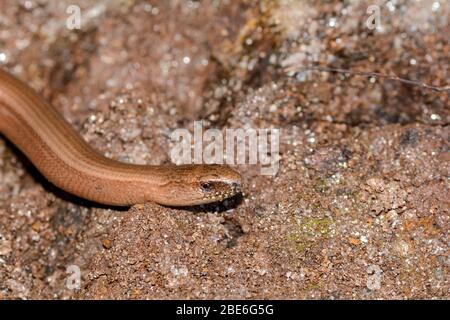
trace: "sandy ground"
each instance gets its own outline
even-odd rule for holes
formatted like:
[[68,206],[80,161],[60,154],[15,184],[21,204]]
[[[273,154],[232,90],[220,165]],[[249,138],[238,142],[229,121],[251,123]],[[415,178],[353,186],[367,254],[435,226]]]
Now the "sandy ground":
[[[64,115],[91,145],[113,159],[134,163],[160,164],[170,162],[170,132],[178,127],[192,129],[194,120],[203,119],[206,128],[281,128],[279,170],[275,176],[262,176],[258,166],[238,166],[246,182],[244,195],[221,204],[188,209],[173,209],[149,203],[121,210],[99,206],[76,199],[52,187],[6,139],[0,138],[0,298],[127,299],[215,298],[358,299],[449,298],[449,164],[450,120],[449,93],[379,78],[298,70],[298,66],[321,65],[389,74],[439,87],[449,86],[450,73],[450,3],[445,1],[332,1],[325,3],[313,1],[83,1],[5,0],[0,2],[0,66],[19,76],[46,97]],[[83,15],[81,31],[66,29],[67,6],[77,3]],[[378,29],[367,28],[368,7],[375,4],[380,12]],[[77,267],[82,275],[79,290],[73,287]]]

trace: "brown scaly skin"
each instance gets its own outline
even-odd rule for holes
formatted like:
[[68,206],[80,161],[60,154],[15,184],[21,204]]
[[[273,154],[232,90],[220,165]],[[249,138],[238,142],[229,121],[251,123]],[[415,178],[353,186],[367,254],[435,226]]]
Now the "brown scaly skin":
[[5,71],[0,70],[0,132],[21,150],[47,179],[56,186],[70,193],[95,202],[109,205],[126,206],[148,202],[153,202],[170,206],[185,206],[212,203],[235,195],[241,191],[241,175],[226,165],[203,165],[163,166],[135,165],[119,162],[105,157],[90,147],[53,107],[28,86]]

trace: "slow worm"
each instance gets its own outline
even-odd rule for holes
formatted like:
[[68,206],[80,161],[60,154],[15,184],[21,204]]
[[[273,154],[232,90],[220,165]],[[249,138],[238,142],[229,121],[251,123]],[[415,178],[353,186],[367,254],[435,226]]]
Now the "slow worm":
[[107,158],[89,146],[63,117],[57,111],[29,86],[5,71],[0,70],[0,132],[24,153],[48,181],[67,192],[88,200],[102,204],[122,206],[152,202],[170,206],[183,206],[203,204],[223,200],[240,192],[241,184],[241,175],[226,165],[164,165],[156,166],[127,164]]

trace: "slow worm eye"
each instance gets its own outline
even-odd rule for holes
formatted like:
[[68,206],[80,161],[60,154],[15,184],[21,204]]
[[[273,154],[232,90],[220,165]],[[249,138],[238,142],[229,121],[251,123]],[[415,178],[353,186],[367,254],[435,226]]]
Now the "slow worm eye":
[[200,186],[203,191],[210,191],[211,189],[211,184],[207,182],[201,182]]

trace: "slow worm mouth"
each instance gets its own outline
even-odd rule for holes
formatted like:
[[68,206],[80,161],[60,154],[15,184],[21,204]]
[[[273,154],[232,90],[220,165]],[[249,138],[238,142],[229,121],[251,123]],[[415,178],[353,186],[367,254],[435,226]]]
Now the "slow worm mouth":
[[231,197],[243,191],[240,184],[238,183],[234,183],[234,182],[229,185],[229,188],[230,189],[212,193],[204,196],[203,198],[204,200],[215,201],[220,201]]

